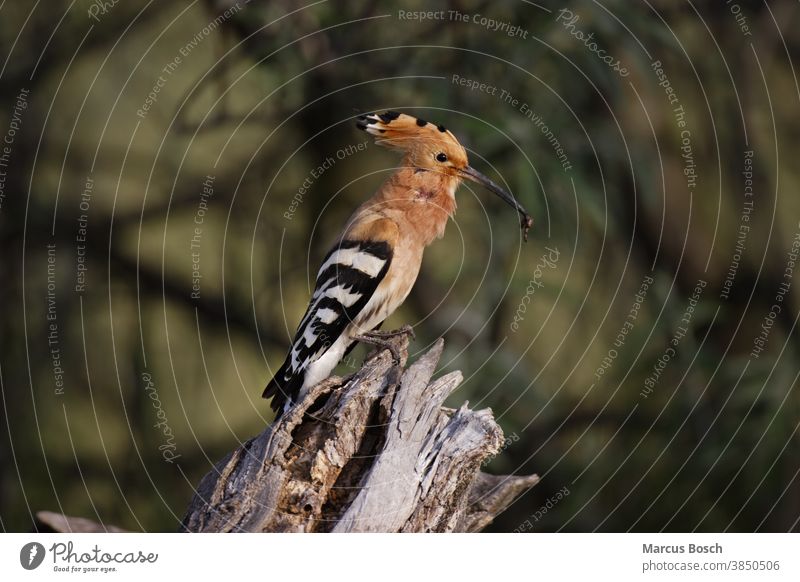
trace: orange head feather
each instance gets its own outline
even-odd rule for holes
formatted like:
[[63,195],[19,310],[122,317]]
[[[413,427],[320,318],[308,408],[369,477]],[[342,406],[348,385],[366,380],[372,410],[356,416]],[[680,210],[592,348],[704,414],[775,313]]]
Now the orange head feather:
[[391,111],[378,114],[370,114],[360,117],[357,126],[374,136],[377,145],[403,153],[408,165],[454,175],[460,170],[468,166],[468,161],[466,151],[453,134],[441,125],[437,125],[409,115]]

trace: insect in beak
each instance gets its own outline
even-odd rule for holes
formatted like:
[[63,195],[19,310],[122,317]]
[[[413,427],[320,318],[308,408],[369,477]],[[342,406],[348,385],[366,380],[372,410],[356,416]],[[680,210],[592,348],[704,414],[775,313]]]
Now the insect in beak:
[[486,176],[470,166],[467,166],[459,170],[460,175],[487,188],[511,206],[516,209],[520,216],[523,238],[527,243],[527,238],[528,230],[532,227],[533,219],[527,212],[514,198],[514,197],[499,185]]

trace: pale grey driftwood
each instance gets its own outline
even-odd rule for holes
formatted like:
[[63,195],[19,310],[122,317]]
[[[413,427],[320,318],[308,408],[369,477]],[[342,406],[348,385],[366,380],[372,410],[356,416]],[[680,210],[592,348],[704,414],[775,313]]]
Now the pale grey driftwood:
[[482,461],[499,451],[504,436],[489,410],[472,411],[465,404],[457,410],[443,408],[441,404],[463,379],[458,371],[430,381],[443,350],[443,339],[404,371],[408,345],[406,335],[392,339],[402,361],[396,365],[387,349],[374,354],[355,375],[344,379],[332,377],[313,388],[309,394],[272,425],[218,462],[200,483],[183,521],[184,532],[418,532],[479,531],[524,491],[536,484],[538,477],[490,476],[479,471]]

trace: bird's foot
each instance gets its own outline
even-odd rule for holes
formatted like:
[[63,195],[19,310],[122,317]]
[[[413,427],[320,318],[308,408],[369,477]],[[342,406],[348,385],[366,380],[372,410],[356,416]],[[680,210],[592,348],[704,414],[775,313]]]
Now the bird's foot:
[[415,333],[412,326],[408,324],[404,324],[401,328],[395,330],[385,331],[373,330],[361,335],[366,335],[380,339],[388,339],[403,335],[408,335],[410,339],[415,340],[416,338]]
[[356,336],[354,339],[360,342],[375,346],[380,349],[387,349],[391,354],[395,365],[399,364],[402,361],[400,355],[395,346],[392,342],[382,338],[374,336],[374,332],[369,332],[364,334]]
[[383,332],[379,331],[374,331],[365,332],[355,337],[354,340],[375,346],[380,349],[387,349],[392,356],[395,365],[401,364],[401,356],[395,344],[389,339],[403,335],[407,335],[415,340],[415,335],[411,326],[406,324],[401,328],[397,330]]

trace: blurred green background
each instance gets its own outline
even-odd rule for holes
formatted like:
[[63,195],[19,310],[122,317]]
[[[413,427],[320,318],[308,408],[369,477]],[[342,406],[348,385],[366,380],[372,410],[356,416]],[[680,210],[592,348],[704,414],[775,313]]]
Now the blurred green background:
[[[316,267],[348,216],[396,166],[398,157],[371,144],[352,122],[360,112],[394,108],[446,125],[466,145],[474,166],[509,187],[536,219],[529,243],[522,244],[513,211],[484,191],[461,187],[458,212],[444,237],[428,250],[415,290],[385,328],[414,324],[417,354],[441,335],[447,340],[442,372],[461,369],[466,379],[449,403],[492,408],[509,443],[486,467],[493,473],[540,474],[543,480],[494,522],[490,531],[797,531],[800,508],[798,284],[792,281],[792,245],[800,230],[799,108],[800,10],[796,2],[511,2],[317,2],[304,7],[285,1],[97,2],[0,3],[2,203],[0,207],[0,375],[4,426],[0,433],[0,517],[4,531],[29,531],[44,508],[144,531],[175,531],[197,482],[221,456],[264,427],[271,417],[260,391],[283,358],[308,299]],[[439,19],[417,18],[418,10],[442,11]],[[340,371],[359,365],[361,347]]]

